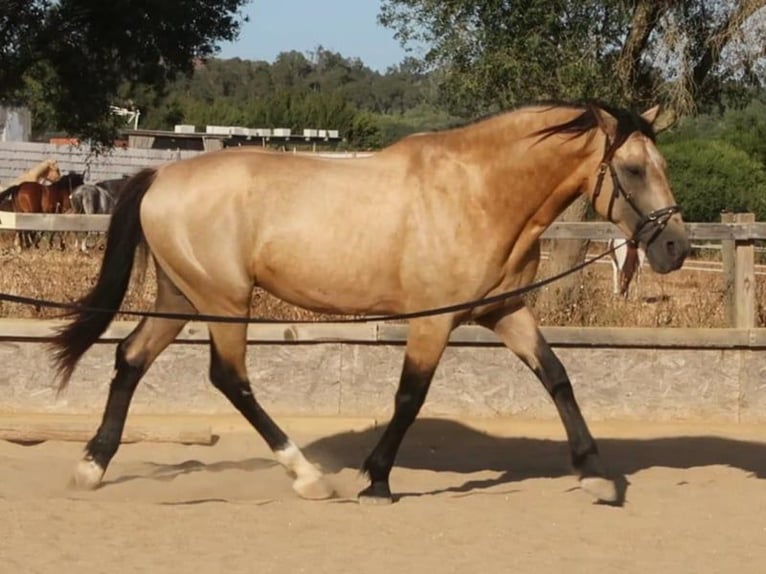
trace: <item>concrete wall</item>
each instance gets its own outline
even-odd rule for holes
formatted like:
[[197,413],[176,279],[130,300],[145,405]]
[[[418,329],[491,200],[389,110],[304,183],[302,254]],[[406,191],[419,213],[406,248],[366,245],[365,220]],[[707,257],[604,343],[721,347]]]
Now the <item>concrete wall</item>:
[[[629,419],[652,421],[766,422],[766,329],[745,330],[548,328],[544,331],[570,373],[581,406],[589,420]],[[257,397],[270,412],[281,415],[329,415],[389,417],[404,351],[405,326],[381,324],[350,326],[328,325],[266,325],[250,327],[248,365]],[[557,413],[540,385],[515,356],[499,345],[492,334],[475,326],[457,329],[442,361],[423,412],[432,415],[484,417],[515,416],[536,419],[557,419]],[[113,367],[114,342],[127,334],[134,323],[115,323],[82,361],[68,389],[57,398],[44,339],[51,334],[56,322],[0,320],[0,411],[101,413]],[[190,324],[150,369],[135,397],[133,413],[231,413],[232,408],[207,381],[208,357],[207,334],[204,325]]]

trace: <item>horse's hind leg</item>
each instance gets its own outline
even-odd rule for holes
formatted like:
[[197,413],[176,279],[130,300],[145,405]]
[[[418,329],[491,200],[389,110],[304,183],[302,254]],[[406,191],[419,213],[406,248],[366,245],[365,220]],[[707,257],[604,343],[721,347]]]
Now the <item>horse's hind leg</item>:
[[273,451],[277,460],[295,477],[293,488],[302,498],[323,499],[333,495],[333,490],[326,482],[318,469],[306,460],[301,451],[260,405],[255,398],[247,375],[245,363],[246,343],[246,324],[210,324],[211,350],[210,378],[212,383],[252,425]]
[[571,383],[563,365],[543,337],[534,318],[526,306],[516,306],[479,318],[479,323],[493,330],[506,346],[512,350],[537,376],[551,396],[560,416],[568,438],[573,466],[580,478],[581,487],[600,500],[613,503],[618,498],[614,482],[607,478],[594,440],[588,429],[575,398]]
[[[120,443],[131,400],[140,380],[156,357],[172,342],[185,324],[187,320],[174,320],[154,318],[148,318],[141,321],[134,331],[117,346],[115,362],[115,373],[110,385],[108,397],[101,424],[95,436],[87,444],[84,459],[78,464],[73,481],[75,486],[81,488],[94,488],[98,486],[111,460],[117,451]],[[157,272],[158,289],[155,310],[159,312],[190,313],[197,312],[158,267]]]
[[362,469],[370,477],[370,485],[359,493],[359,502],[386,503],[393,502],[389,484],[389,477],[399,448],[406,432],[416,418],[426,398],[429,387],[439,361],[445,348],[453,325],[451,316],[415,320],[410,323],[404,362],[395,399],[395,407],[392,419],[374,449],[364,462]]

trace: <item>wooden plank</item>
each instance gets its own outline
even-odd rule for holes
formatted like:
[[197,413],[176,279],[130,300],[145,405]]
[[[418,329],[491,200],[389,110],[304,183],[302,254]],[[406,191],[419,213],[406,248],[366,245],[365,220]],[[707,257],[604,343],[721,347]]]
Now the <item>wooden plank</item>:
[[542,239],[582,239],[601,240],[606,241],[611,238],[623,238],[624,236],[620,229],[610,222],[555,222],[546,229],[542,235]]
[[[724,296],[724,309],[726,325],[730,327],[736,327],[735,287],[736,266],[735,257],[735,243],[733,239],[726,239],[721,242]],[[722,223],[731,224],[735,222],[735,213],[723,213],[721,216]]]
[[[0,230],[26,231],[103,232],[107,229],[110,216],[106,215],[44,214],[31,214],[7,212],[0,212]],[[687,224],[690,240],[766,240],[766,223],[761,222],[754,223],[693,223]],[[606,242],[609,238],[620,238],[625,237],[616,226],[607,222],[554,222],[542,235],[543,239],[587,239]]]
[[[745,239],[766,240],[766,222],[745,221],[730,223],[686,223],[687,232],[691,240],[726,240]],[[621,238],[625,237],[619,228],[612,223],[598,221],[600,222],[554,222],[542,235],[542,239],[576,239],[607,240],[611,238]]]
[[[751,238],[743,240],[736,240],[734,245],[735,273],[734,281],[735,327],[747,329],[755,326],[755,313],[756,309],[755,296],[755,269],[754,242]],[[734,220],[740,223],[754,223],[754,214],[746,213],[737,213]]]
[[[739,329],[733,328],[580,327],[563,327],[547,326],[540,328],[549,343],[556,346],[719,348],[766,348],[766,328]],[[313,324],[297,322],[289,325],[256,324],[248,326],[247,337],[248,343],[322,343],[331,342],[393,344],[397,345],[405,342],[408,335],[407,324],[381,323],[375,325]],[[0,319],[0,341],[46,342],[66,322],[61,320],[24,319]],[[475,325],[462,325],[453,331],[449,341],[453,345],[497,345],[501,344],[492,331]],[[210,341],[207,325],[193,320],[185,326],[176,339],[180,343],[198,343]],[[101,338],[102,343],[124,339],[136,326],[137,321],[114,321]],[[289,329],[293,335],[284,334]]]
[[[33,419],[1,417],[0,422],[0,440],[23,442],[56,441],[88,442],[93,436],[99,423],[77,420],[44,420],[40,417]],[[125,443],[142,442],[165,442],[192,445],[212,445],[215,441],[210,426],[179,422],[167,425],[127,424],[121,442]]]
[[753,217],[749,222],[741,221],[729,224],[723,223],[687,223],[686,226],[691,240],[704,240],[745,239],[762,240],[766,239],[766,222],[755,222]]
[[721,349],[750,347],[752,340],[759,340],[751,334],[751,330],[727,328],[661,328],[647,327],[623,328],[601,327],[542,327],[541,330],[551,345],[558,346],[618,348],[628,347],[645,348],[686,348],[697,349],[710,348]]
[[[743,348],[756,347],[763,342],[766,335],[766,329],[670,328],[646,328],[636,327],[624,328],[602,327],[542,327],[541,330],[547,341],[554,346],[592,347],[689,348]],[[482,327],[471,325],[463,325],[454,330],[450,338],[450,345],[497,345],[501,344],[494,333]],[[380,324],[378,343],[399,344],[406,342],[408,332],[407,325]]]
[[0,211],[0,230],[29,231],[85,232],[102,232],[107,230],[111,215],[47,214],[31,214]]

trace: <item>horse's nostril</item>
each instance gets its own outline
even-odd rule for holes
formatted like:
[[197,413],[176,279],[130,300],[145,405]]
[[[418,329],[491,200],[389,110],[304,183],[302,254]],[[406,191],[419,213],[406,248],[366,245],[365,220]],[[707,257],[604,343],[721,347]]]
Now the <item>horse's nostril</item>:
[[666,245],[667,253],[670,257],[676,257],[677,253],[677,247],[675,242],[673,241],[668,241]]

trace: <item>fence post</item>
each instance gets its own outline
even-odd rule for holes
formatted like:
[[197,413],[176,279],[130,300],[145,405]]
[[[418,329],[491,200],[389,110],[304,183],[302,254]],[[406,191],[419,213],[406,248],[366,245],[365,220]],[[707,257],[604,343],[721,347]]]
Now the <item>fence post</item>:
[[[727,325],[738,328],[755,328],[755,273],[754,242],[752,238],[743,239],[722,241],[722,256],[724,287],[724,300]],[[721,216],[722,223],[729,223],[746,224],[755,222],[755,215],[751,213],[726,213]]]
[[[735,251],[734,240],[722,240],[722,248],[721,252],[722,256],[723,283],[724,295],[724,306],[725,322],[727,326],[734,327],[736,319],[735,304]],[[721,213],[721,223],[728,224],[734,223],[735,213]]]

